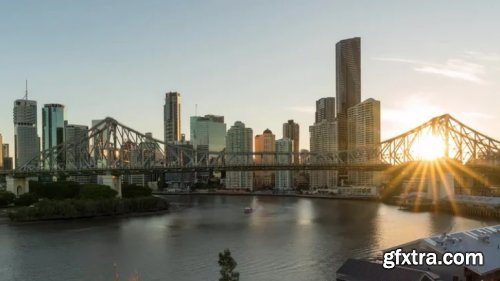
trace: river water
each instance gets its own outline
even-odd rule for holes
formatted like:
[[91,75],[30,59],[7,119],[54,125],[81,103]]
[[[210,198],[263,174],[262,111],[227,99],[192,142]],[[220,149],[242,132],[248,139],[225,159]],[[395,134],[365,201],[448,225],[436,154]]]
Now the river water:
[[[172,281],[205,280],[218,280],[218,253],[226,248],[230,249],[238,265],[236,269],[240,272],[240,280],[280,280],[295,281],[334,280],[336,270],[346,258],[377,254],[382,249],[423,237],[448,231],[457,231],[500,223],[496,221],[455,217],[447,214],[415,213],[401,211],[394,207],[375,202],[281,197],[223,196],[168,196],[169,200],[186,204],[188,208],[166,214],[124,218],[112,218],[88,220],[49,222],[17,225],[0,224],[0,280],[113,280],[115,263],[123,281],[137,272],[141,280],[168,280]],[[244,214],[243,209],[251,205],[255,211],[251,214]]]

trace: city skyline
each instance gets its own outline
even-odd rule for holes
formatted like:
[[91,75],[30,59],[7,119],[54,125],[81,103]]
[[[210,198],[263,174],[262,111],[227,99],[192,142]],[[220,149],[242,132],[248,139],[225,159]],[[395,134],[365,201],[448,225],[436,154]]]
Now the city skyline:
[[[359,6],[349,3],[323,3],[318,6],[293,2],[285,8],[270,4],[267,8],[251,3],[227,5],[241,18],[219,15],[217,19],[207,15],[207,9],[217,9],[218,5],[194,7],[187,4],[177,4],[176,11],[180,14],[174,19],[193,13],[201,16],[191,24],[199,28],[171,30],[159,13],[151,16],[154,25],[139,14],[137,20],[127,23],[128,30],[121,27],[101,11],[92,16],[97,22],[83,28],[83,39],[73,37],[70,30],[92,15],[88,8],[80,10],[82,4],[63,5],[57,9],[51,4],[40,6],[34,2],[30,10],[13,3],[5,4],[0,21],[3,26],[16,26],[18,32],[6,32],[6,44],[0,48],[6,67],[0,78],[1,105],[0,132],[13,150],[12,102],[24,95],[24,78],[30,79],[30,98],[39,104],[62,103],[67,109],[69,123],[89,125],[91,120],[110,116],[143,132],[152,132],[158,138],[163,132],[161,100],[166,91],[179,91],[183,96],[182,133],[189,135],[189,117],[194,116],[197,103],[199,115],[212,114],[224,115],[228,125],[240,120],[259,133],[266,128],[278,133],[283,122],[292,118],[301,125],[301,149],[309,146],[307,127],[314,123],[314,101],[324,97],[335,97],[335,43],[342,39],[360,36],[363,40],[362,71],[362,97],[374,97],[382,102],[382,140],[403,132],[437,115],[449,113],[479,131],[498,139],[500,134],[494,125],[500,121],[495,109],[499,103],[498,84],[493,77],[499,73],[500,56],[494,52],[500,42],[487,34],[494,34],[494,15],[486,12],[480,20],[464,21],[475,7],[463,4],[450,7],[443,23],[435,31],[421,26],[433,26],[442,20],[436,5],[418,3],[401,10],[401,14],[392,15],[391,11],[398,8],[396,4],[379,13],[393,16],[395,22],[407,17],[400,29],[391,26],[391,20],[366,28],[375,19],[356,16]],[[35,44],[37,28],[45,28],[48,37],[61,42],[61,47],[48,40]],[[178,39],[172,47],[162,49],[156,32]],[[151,30],[142,36],[149,44],[140,44],[132,40],[128,31],[138,36],[137,31]],[[338,27],[333,23],[354,15],[360,22]],[[154,4],[139,7],[139,11],[167,8],[173,4]],[[69,27],[55,25],[54,21],[43,22],[51,16],[68,23]],[[265,22],[252,27],[250,19],[258,13]],[[198,35],[203,35],[206,45],[188,44]],[[288,21],[300,9],[306,11],[298,22]],[[251,36],[255,42],[240,50],[245,36]],[[131,3],[118,9],[122,14],[133,13]],[[96,48],[89,48],[103,36],[111,36]],[[102,25],[103,31],[92,34],[96,24]],[[234,25],[226,32],[216,31],[229,24]],[[472,33],[467,39],[461,37],[461,32]],[[13,17],[10,12],[17,12],[25,17]],[[208,30],[216,30],[213,36],[206,35]],[[67,58],[75,61],[71,65],[64,63]],[[84,44],[76,46],[69,38]],[[241,53],[248,54],[247,59],[240,59]],[[244,102],[245,112],[237,107]],[[337,7],[346,12],[345,16],[338,12]],[[19,18],[30,19],[20,24]],[[417,28],[425,33],[412,33]],[[283,8],[288,14],[277,13]],[[117,8],[112,3],[106,9]],[[412,9],[410,17],[405,9]],[[69,21],[73,14],[76,22]],[[491,8],[499,4],[491,2]],[[370,8],[377,5],[366,3]],[[186,44],[192,47],[183,50]]]

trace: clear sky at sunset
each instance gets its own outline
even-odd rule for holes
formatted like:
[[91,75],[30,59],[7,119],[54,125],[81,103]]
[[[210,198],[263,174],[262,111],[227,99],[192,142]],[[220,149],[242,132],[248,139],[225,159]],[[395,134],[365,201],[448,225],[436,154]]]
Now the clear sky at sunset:
[[362,38],[362,100],[371,97],[382,101],[382,139],[392,137],[435,116],[447,113],[485,134],[500,139],[500,1],[295,1],[202,0],[198,1],[37,1],[0,1],[0,133],[13,147],[13,101],[24,96],[24,79],[29,79],[30,98],[39,102],[39,133],[41,129],[40,111],[44,103],[63,103],[66,107],[66,115],[69,123],[90,125],[91,120],[110,116],[142,132],[152,132],[158,139],[163,137],[163,104],[165,91],[179,91],[182,96],[182,130],[189,138],[189,117],[195,114],[196,103],[199,115],[212,114],[224,115],[229,126],[239,119],[258,134],[268,128],[282,138],[282,123],[294,118],[301,126],[301,148],[309,148],[308,126],[314,122],[314,107],[316,99],[335,95],[335,43],[342,39],[358,36]]

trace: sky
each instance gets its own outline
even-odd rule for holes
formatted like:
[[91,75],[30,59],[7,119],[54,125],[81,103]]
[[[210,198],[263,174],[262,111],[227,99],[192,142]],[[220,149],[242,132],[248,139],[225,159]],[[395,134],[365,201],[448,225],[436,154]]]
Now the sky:
[[70,124],[90,125],[92,119],[100,119],[109,116],[141,132],[151,132],[159,139],[163,138],[163,107],[165,91],[179,91],[182,96],[182,131],[189,139],[189,117],[195,115],[196,104],[198,115],[213,114],[224,115],[228,128],[239,119],[259,135],[268,127],[281,139],[282,124],[291,118],[300,123],[300,148],[309,148],[308,127],[314,123],[314,106],[317,99],[335,95],[335,43],[346,38],[361,37],[362,75],[362,99],[373,98],[381,101],[382,140],[398,135],[436,116],[447,113],[488,136],[500,139],[500,38],[498,28],[500,24],[500,1],[437,0],[433,1],[367,1],[227,0],[131,1],[127,0],[83,1],[19,1],[0,1],[0,133],[13,150],[13,101],[24,97],[25,79],[29,81],[29,98],[38,101],[39,131],[41,135],[41,107],[47,103],[60,103],[66,106],[66,118]]

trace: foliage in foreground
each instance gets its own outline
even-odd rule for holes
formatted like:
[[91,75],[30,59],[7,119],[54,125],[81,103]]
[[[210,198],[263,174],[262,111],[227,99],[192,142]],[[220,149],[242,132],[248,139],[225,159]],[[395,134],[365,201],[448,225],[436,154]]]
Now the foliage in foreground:
[[82,185],[76,182],[68,181],[53,182],[43,183],[35,181],[30,181],[30,193],[34,194],[39,198],[43,198],[60,200],[67,199],[90,199],[94,200],[99,199],[108,199],[116,197],[117,192],[108,186],[95,184],[84,184]]
[[43,200],[30,207],[21,208],[9,213],[9,218],[13,221],[25,221],[46,220],[61,219],[88,218],[102,216],[112,216],[143,212],[150,212],[167,210],[169,206],[168,202],[164,199],[156,197],[139,197],[141,198],[123,199],[114,198],[112,199],[90,200],[73,199],[59,200]]
[[35,194],[31,193],[26,193],[22,194],[17,198],[14,200],[14,204],[17,206],[29,206],[37,202],[38,202],[38,198]]
[[221,278],[220,276],[219,281],[239,281],[239,273],[233,270],[235,269],[237,265],[236,261],[232,258],[231,253],[229,249],[225,249],[224,252],[219,253],[219,258],[218,263],[221,268],[220,272],[221,274]]
[[151,188],[146,187],[138,186],[134,184],[123,184],[121,189],[123,198],[131,198],[140,197],[151,196],[152,192]]
[[15,194],[11,192],[2,190],[0,190],[0,207],[5,207],[12,203],[14,203],[13,202],[15,198]]

